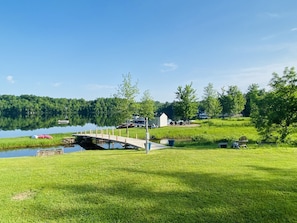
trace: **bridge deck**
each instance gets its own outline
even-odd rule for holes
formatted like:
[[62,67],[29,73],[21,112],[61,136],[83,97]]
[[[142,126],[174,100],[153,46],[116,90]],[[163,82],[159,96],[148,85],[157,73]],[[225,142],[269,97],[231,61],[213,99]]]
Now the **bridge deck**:
[[[82,134],[76,133],[78,134],[73,134],[73,136],[84,137],[94,138],[96,139],[110,141],[126,144],[136,147],[141,148],[145,148],[145,143],[146,141],[141,139],[131,138],[113,135],[105,134],[92,134],[80,133]],[[154,150],[168,148],[168,146],[152,142],[150,142],[151,144],[151,149],[149,150]]]

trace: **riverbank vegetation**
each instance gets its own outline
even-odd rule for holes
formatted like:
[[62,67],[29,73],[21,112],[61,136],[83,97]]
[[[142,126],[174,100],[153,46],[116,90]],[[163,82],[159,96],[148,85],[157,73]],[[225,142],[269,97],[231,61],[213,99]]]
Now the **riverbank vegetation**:
[[260,149],[235,150],[231,149],[207,149],[192,147],[153,151],[147,155],[142,151],[133,150],[119,151],[85,151],[49,157],[31,157],[2,159],[0,165],[1,174],[0,179],[0,214],[2,222],[171,222],[296,222],[297,180],[296,181],[297,167],[296,148]]

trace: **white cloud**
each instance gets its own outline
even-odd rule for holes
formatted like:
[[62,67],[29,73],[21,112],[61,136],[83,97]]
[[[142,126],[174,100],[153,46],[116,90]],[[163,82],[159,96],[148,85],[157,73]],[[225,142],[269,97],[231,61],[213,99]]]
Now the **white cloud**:
[[297,27],[295,27],[291,29],[292,32],[297,31]]
[[277,18],[281,17],[280,14],[276,13],[268,12],[265,13],[268,17],[273,18]]
[[6,80],[10,83],[12,84],[15,83],[13,76],[10,75],[6,77]]
[[161,72],[167,72],[176,70],[178,67],[179,66],[174,63],[164,63],[162,64],[163,68],[162,67]]
[[53,87],[58,87],[62,85],[62,83],[58,82],[54,83],[53,82]]
[[239,48],[237,49],[239,50],[243,50],[241,51],[245,53],[258,52],[273,52],[284,51],[288,53],[288,52],[292,52],[295,54],[297,47],[297,46],[296,42],[279,42],[281,43],[270,44],[266,44],[251,46],[246,46]]
[[272,39],[276,37],[278,35],[274,34],[271,34],[273,35],[268,35],[261,38],[262,41],[264,41]]
[[280,76],[284,70],[286,66],[290,67],[294,65],[294,60],[283,63],[267,64],[262,66],[252,67],[245,67],[236,69],[220,70],[221,71],[215,70],[210,70],[207,76],[203,76],[203,78],[198,78],[192,81],[196,87],[198,96],[204,95],[203,89],[208,83],[212,83],[217,91],[221,93],[221,88],[225,87],[225,91],[230,86],[237,86],[245,94],[251,84],[258,84],[260,88],[264,88],[269,91],[269,85],[268,85],[272,77],[272,73],[277,72]]
[[286,66],[290,67],[290,63],[286,64],[280,63],[276,63],[278,64],[270,64],[257,67],[252,67],[229,71],[229,72],[222,75],[226,81],[225,82],[224,86],[236,85],[244,92],[246,91],[248,87],[252,84],[258,84],[261,88],[265,88],[268,89],[269,87],[268,85],[272,77],[272,73],[277,72],[280,76],[284,70]]

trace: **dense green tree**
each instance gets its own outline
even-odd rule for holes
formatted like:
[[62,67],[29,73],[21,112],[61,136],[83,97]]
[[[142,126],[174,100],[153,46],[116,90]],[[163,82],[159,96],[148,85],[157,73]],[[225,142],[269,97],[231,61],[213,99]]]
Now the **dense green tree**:
[[222,106],[222,111],[223,115],[226,115],[231,116],[236,115],[242,112],[246,101],[243,94],[239,89],[237,86],[229,86],[228,90],[226,92],[223,87],[222,92],[222,94],[220,94],[219,99]]
[[273,73],[273,77],[269,83],[271,90],[267,93],[258,98],[256,102],[257,107],[252,115],[252,120],[255,124],[259,132],[261,133],[265,140],[274,139],[284,143],[288,135],[294,130],[294,126],[297,122],[297,75],[294,67],[291,68],[285,68],[282,76],[280,76],[276,73]]
[[222,107],[218,98],[218,94],[214,89],[212,84],[210,82],[207,87],[204,88],[204,92],[203,101],[202,103],[205,110],[205,111],[209,117],[214,118],[212,117],[217,117],[221,114],[222,110]]
[[185,85],[184,89],[182,86],[178,86],[176,93],[176,97],[177,101],[174,103],[174,107],[175,113],[183,119],[188,121],[189,120],[193,118],[197,115],[198,107],[198,103],[196,94],[196,90],[192,88],[192,82],[191,84]]
[[247,93],[245,95],[246,102],[244,108],[243,112],[242,112],[245,117],[250,117],[251,115],[251,114],[255,108],[255,103],[258,97],[264,94],[265,90],[263,89],[259,89],[259,85],[257,84],[253,84],[249,86],[248,89]]

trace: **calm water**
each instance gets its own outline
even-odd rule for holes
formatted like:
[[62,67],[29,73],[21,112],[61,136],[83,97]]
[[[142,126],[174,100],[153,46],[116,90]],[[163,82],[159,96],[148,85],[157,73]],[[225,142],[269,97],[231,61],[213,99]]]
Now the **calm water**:
[[18,130],[18,129],[10,131],[6,131],[0,130],[0,138],[20,137],[21,136],[30,136],[34,135],[47,134],[62,133],[75,132],[73,133],[87,131],[92,130],[110,128],[110,129],[114,127],[103,127],[95,125],[95,124],[88,123],[82,126],[73,126],[63,125],[54,127],[37,129],[35,130],[30,130],[26,131],[22,130]]
[[[88,123],[82,126],[76,126],[64,125],[47,128],[42,128],[34,130],[28,130],[28,131],[16,129],[17,130],[7,131],[0,130],[0,138],[9,138],[27,136],[29,137],[35,135],[45,134],[66,133],[72,132],[74,133],[87,131],[94,130],[99,129],[97,130],[104,129],[110,129],[114,127],[103,127],[95,125],[95,124]],[[31,156],[36,156],[37,151],[43,148],[21,148],[17,149],[4,151],[0,151],[0,158],[18,157]],[[56,147],[49,148],[47,149],[59,148],[63,148],[64,152],[64,153],[68,153],[82,151],[85,149],[78,145],[74,145],[74,147],[62,147],[64,146]],[[120,145],[113,145],[115,149],[120,147],[118,146]],[[104,148],[108,149],[108,145],[103,145]]]
[[[0,151],[0,158],[6,158],[19,157],[32,156],[36,156],[38,150],[42,149],[46,149],[44,148],[27,148],[25,149],[19,149],[3,151]],[[56,148],[63,149],[64,151],[64,153],[68,153],[75,152],[84,151],[84,149],[78,145],[74,145],[73,147],[65,147],[61,146],[49,148],[45,148],[48,149],[52,149]]]

